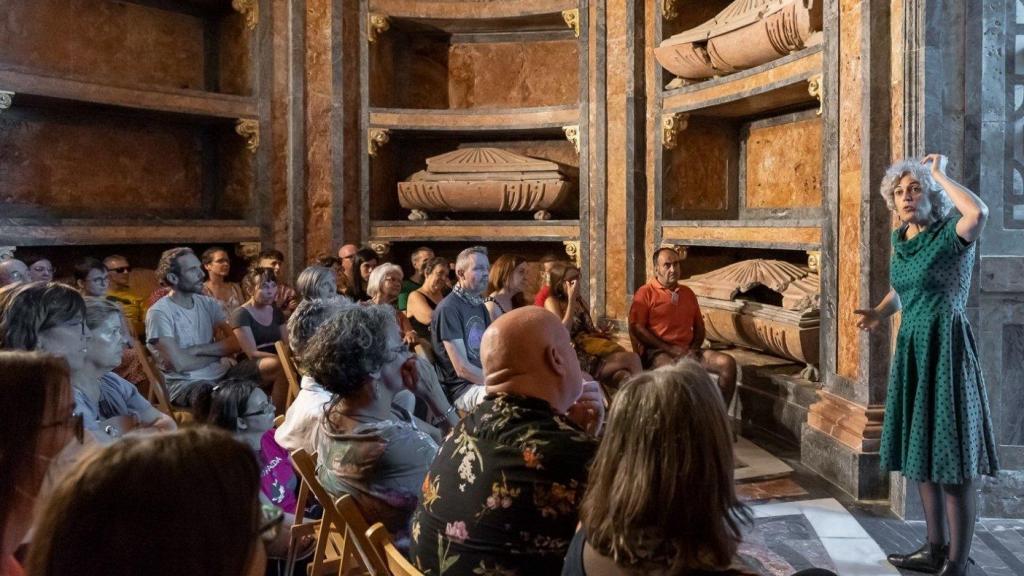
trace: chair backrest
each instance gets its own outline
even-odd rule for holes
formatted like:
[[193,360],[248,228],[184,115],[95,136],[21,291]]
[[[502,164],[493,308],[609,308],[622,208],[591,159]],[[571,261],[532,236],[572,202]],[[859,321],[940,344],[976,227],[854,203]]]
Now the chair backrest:
[[383,524],[378,522],[366,531],[367,538],[371,544],[386,561],[389,574],[393,576],[424,576],[395,546],[390,535]]
[[[328,532],[338,533],[344,539],[341,543],[342,570],[339,574],[359,563],[372,575],[387,575],[386,564],[371,545],[365,534],[369,526],[351,495],[343,495],[335,500],[330,495],[316,477],[316,465],[314,457],[301,448],[292,452],[291,457],[294,466],[302,479],[303,483],[320,502],[324,509],[324,523],[321,527],[321,538]],[[314,556],[313,574],[317,573],[317,558]]]
[[284,341],[277,341],[275,344],[275,349],[280,361],[281,366],[288,383],[288,391],[286,399],[286,409],[294,401],[300,390],[300,386],[301,378],[297,369],[290,347]]
[[166,384],[162,374],[148,350],[138,339],[132,338],[132,347],[140,362],[142,370],[149,383],[149,401],[155,404],[158,409],[170,416],[179,424],[188,419],[185,415],[189,412],[185,410],[175,410],[169,400],[169,394],[166,388]]

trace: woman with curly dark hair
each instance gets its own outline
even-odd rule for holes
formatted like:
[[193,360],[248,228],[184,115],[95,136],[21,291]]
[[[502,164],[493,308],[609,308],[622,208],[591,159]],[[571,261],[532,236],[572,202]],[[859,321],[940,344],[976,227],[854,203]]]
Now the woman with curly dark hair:
[[434,413],[454,418],[454,413],[439,386],[431,390],[420,384],[414,359],[400,336],[392,308],[370,304],[341,310],[321,327],[306,347],[301,361],[306,373],[333,395],[326,407],[317,441],[320,481],[332,495],[351,494],[370,522],[383,522],[399,544],[408,547],[410,518],[419,501],[423,480],[439,446],[407,410],[392,404],[395,394],[406,388],[421,398]]

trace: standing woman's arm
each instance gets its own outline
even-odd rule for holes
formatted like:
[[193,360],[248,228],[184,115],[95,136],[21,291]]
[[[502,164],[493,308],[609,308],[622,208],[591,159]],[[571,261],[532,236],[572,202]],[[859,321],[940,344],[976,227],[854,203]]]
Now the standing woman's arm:
[[956,225],[956,231],[958,236],[967,243],[973,242],[980,236],[988,217],[988,207],[976,194],[948,177],[945,172],[948,160],[946,156],[938,154],[928,154],[921,163],[931,162],[931,174],[934,180],[945,190],[953,204],[962,216]]

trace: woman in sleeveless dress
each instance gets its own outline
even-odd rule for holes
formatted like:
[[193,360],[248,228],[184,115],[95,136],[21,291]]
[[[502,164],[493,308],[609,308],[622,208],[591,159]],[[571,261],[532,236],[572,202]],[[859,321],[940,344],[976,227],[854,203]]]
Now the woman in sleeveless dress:
[[491,268],[485,305],[488,311],[492,323],[503,314],[527,304],[523,291],[526,275],[526,260],[523,256],[506,254],[498,258],[494,263]]
[[414,329],[420,337],[429,341],[430,337],[430,326],[434,310],[444,297],[448,284],[449,263],[445,258],[435,257],[426,261],[421,268],[421,272],[424,278],[424,282],[422,286],[409,294],[406,312]]
[[[950,576],[966,574],[976,515],[977,478],[981,475],[996,475],[998,463],[988,402],[975,341],[965,311],[978,239],[987,220],[987,205],[975,194],[945,175],[946,157],[932,153],[920,161],[902,161],[889,168],[881,184],[881,193],[902,224],[892,233],[893,251],[890,272],[892,290],[875,308],[857,311],[859,328],[872,332],[897,310],[902,312],[889,381],[881,446],[881,463],[883,470],[898,471],[918,485],[926,516],[928,542],[916,552],[890,555],[888,560],[899,568]],[[950,200],[961,216],[949,216]],[[944,526],[948,522],[950,539],[947,546]]]

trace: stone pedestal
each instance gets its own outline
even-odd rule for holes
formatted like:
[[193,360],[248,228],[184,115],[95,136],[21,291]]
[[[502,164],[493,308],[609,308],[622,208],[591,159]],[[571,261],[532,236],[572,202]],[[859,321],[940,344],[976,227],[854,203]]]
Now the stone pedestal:
[[858,499],[877,499],[886,497],[888,493],[888,480],[879,467],[879,446],[884,409],[880,406],[864,406],[823,390],[818,393],[819,401],[810,406],[807,423],[803,429],[801,447],[801,459],[803,463]]

